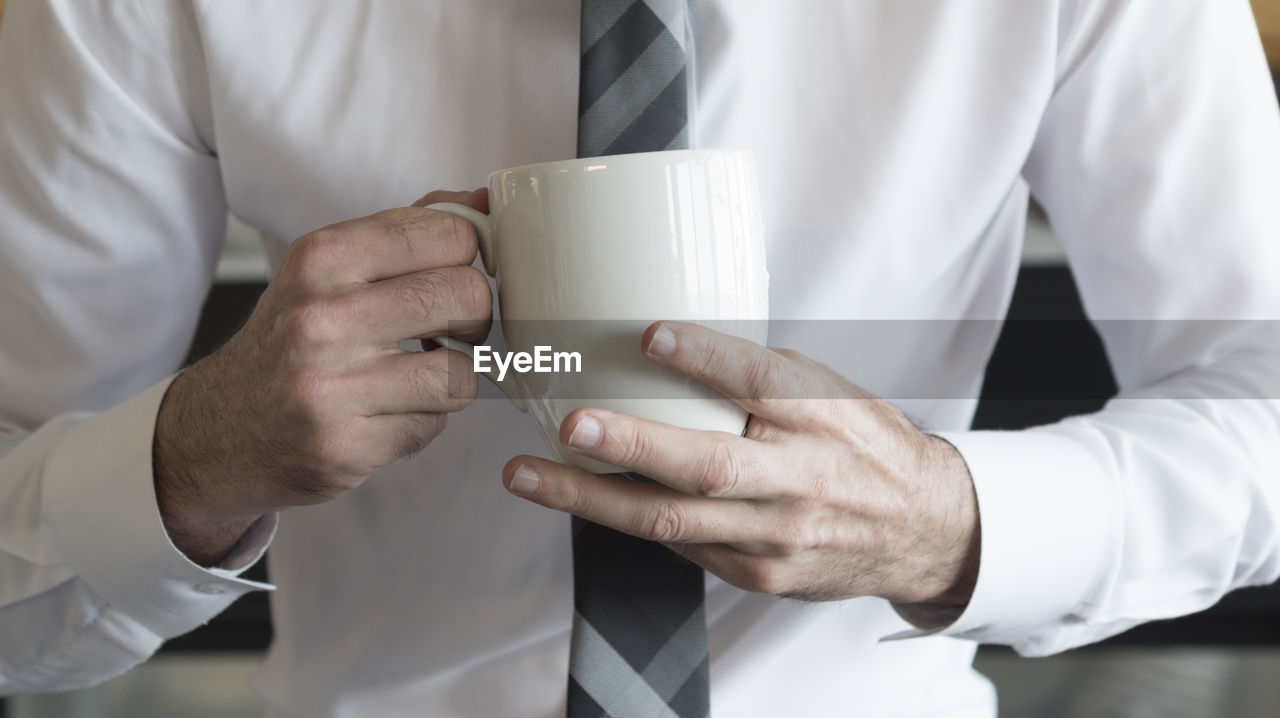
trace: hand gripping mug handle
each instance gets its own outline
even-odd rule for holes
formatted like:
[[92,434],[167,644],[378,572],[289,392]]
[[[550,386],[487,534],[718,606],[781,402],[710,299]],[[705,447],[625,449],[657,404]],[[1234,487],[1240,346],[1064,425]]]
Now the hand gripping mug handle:
[[[479,252],[486,272],[491,276],[496,276],[496,257],[493,244],[492,220],[490,216],[464,205],[456,203],[436,203],[425,208],[449,213],[469,221],[475,227]],[[517,408],[525,412],[529,411],[527,405],[521,396],[518,384],[514,379],[515,373],[510,373],[500,381],[494,368],[484,372],[486,377],[506,395]],[[466,342],[447,336],[433,338],[440,345],[448,349],[460,352],[474,359],[474,346]]]

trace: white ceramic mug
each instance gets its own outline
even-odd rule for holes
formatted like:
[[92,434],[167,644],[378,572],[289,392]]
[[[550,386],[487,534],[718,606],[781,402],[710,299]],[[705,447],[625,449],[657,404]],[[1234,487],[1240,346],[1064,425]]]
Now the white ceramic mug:
[[[581,373],[510,373],[498,384],[513,401],[532,415],[543,438],[559,460],[602,474],[622,469],[568,452],[557,439],[560,424],[573,410],[590,405],[688,428],[742,433],[748,414],[733,402],[701,384],[652,364],[641,354],[641,334],[657,319],[698,322],[764,344],[768,317],[768,284],[764,235],[754,161],[750,152],[729,150],[680,150],[551,162],[498,171],[489,176],[490,215],[456,203],[435,204],[431,208],[459,215],[475,225],[485,270],[497,279],[499,313],[508,351],[533,353],[538,345],[581,354]],[[444,337],[444,346],[471,353],[469,345]]]

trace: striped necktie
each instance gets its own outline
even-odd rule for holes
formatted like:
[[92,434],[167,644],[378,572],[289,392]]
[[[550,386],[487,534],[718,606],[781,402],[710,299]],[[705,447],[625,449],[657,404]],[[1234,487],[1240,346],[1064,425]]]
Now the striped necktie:
[[685,0],[582,0],[582,46],[579,103],[578,157],[588,157],[685,148],[689,147]]
[[[576,518],[573,522],[575,610],[572,629],[567,718],[706,718],[709,714],[709,682],[702,570],[658,545]],[[685,0],[583,0],[578,145],[580,158],[689,147]]]

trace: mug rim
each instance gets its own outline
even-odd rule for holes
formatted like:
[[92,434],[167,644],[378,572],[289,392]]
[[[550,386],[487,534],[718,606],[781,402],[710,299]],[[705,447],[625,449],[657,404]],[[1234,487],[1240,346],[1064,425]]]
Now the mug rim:
[[[742,154],[754,161],[754,152],[748,149],[738,148],[691,148],[687,149],[667,150],[600,156],[585,158],[577,158],[525,164],[490,172],[488,179],[491,185],[495,178],[504,174],[521,172],[528,173],[547,170],[568,169],[586,164],[619,161],[629,163],[641,158],[647,159],[665,156],[688,156]],[[608,169],[606,165],[597,169]]]

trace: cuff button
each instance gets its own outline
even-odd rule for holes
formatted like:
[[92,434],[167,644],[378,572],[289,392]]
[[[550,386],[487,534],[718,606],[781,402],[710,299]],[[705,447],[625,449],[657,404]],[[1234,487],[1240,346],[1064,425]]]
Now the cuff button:
[[194,585],[194,590],[199,593],[212,596],[224,595],[228,591],[223,585],[212,582],[206,582]]

